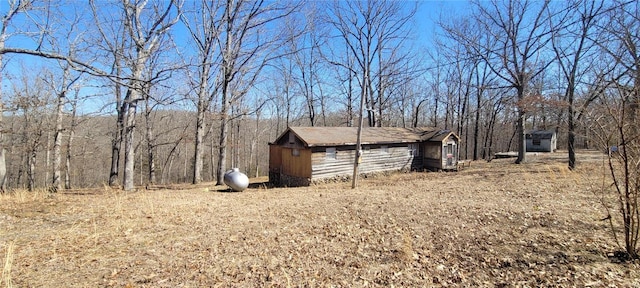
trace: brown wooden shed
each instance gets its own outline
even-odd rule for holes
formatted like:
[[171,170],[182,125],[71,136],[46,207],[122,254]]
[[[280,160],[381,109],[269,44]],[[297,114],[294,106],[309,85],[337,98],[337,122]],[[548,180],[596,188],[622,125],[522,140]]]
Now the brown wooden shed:
[[[269,172],[270,183],[281,186],[306,186],[315,181],[321,181],[330,178],[348,178],[353,172],[353,166],[357,136],[357,127],[288,127],[274,142],[270,143]],[[450,170],[457,168],[459,137],[450,131],[432,127],[410,128],[382,127],[370,127],[362,129],[362,161],[359,167],[359,172],[363,174],[377,172],[399,170]]]

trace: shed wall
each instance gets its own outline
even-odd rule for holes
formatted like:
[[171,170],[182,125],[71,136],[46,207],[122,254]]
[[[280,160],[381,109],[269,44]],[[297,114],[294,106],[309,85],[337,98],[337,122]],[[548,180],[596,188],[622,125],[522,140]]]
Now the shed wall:
[[[311,152],[309,149],[305,149],[289,148],[283,147],[281,155],[282,159],[281,173],[287,175],[291,176],[307,178],[311,177]],[[296,149],[298,154],[293,154]]]
[[[424,145],[425,150],[424,157],[424,168],[432,170],[452,169],[456,169],[457,167],[459,144],[455,137],[450,137],[440,142],[439,141],[425,142]],[[448,147],[450,143],[452,146]]]
[[274,184],[280,186],[301,186],[309,184],[311,175],[311,151],[308,149],[304,149],[285,147],[274,145],[270,145],[269,157],[269,181]]
[[[362,161],[359,166],[359,173],[367,173],[408,169],[416,168],[418,165],[417,161],[422,159],[413,156],[406,144],[401,146],[388,146],[384,147],[379,145],[368,148],[363,150]],[[327,157],[326,152],[320,151],[313,153],[311,158],[313,168],[311,178],[314,180],[339,176],[351,176],[353,172],[353,166],[355,154],[354,147],[342,147],[337,150],[335,159]]]
[[282,152],[282,148],[281,146],[273,145],[269,145],[269,171],[272,172],[280,172],[280,168],[282,165],[282,158],[281,156]]
[[554,152],[557,148],[557,137],[556,133],[549,132],[539,133],[533,132],[526,135],[526,152]]
[[526,142],[527,152],[552,152],[556,149],[555,138],[551,138],[553,139],[541,139],[540,141],[540,145],[534,145],[532,139],[527,139]]
[[424,150],[425,150],[423,163],[426,168],[432,170],[437,170],[442,169],[442,142],[424,142]]

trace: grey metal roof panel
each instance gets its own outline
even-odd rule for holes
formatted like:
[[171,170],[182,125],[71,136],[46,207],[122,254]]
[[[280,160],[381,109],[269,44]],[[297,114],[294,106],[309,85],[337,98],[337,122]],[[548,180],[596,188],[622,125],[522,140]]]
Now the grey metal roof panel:
[[427,139],[427,140],[434,141],[443,141],[449,137],[451,135],[455,137],[459,140],[459,137],[454,133],[449,130],[438,130],[434,135]]
[[534,137],[534,134],[536,138],[545,139],[552,139],[553,137],[556,133],[554,130],[537,130],[533,131],[530,131],[524,135],[528,139],[530,139]]

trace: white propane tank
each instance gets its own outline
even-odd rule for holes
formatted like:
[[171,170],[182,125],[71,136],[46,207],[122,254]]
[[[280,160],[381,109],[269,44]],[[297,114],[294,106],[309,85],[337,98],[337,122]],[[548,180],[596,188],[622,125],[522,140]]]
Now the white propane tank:
[[238,168],[233,168],[225,173],[223,179],[225,184],[233,190],[239,192],[245,190],[249,185],[249,180],[247,176],[241,172],[240,172]]

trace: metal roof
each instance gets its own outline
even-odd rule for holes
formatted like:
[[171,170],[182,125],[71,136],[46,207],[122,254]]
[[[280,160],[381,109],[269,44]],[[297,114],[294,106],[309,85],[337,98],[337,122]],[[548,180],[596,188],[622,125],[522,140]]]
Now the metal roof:
[[[389,127],[367,127],[362,129],[361,140],[362,144],[380,144],[403,143],[414,143],[428,140],[437,141],[441,141],[453,133],[448,130],[444,130],[434,127],[407,128]],[[322,146],[355,145],[357,140],[357,127],[289,127],[287,131],[280,135],[274,143],[277,142],[289,132],[294,133],[307,147]]]
[[556,134],[557,133],[553,130],[536,130],[534,131],[530,131],[527,133],[526,134],[526,138],[529,139],[533,138],[534,137],[542,139],[552,139]]

